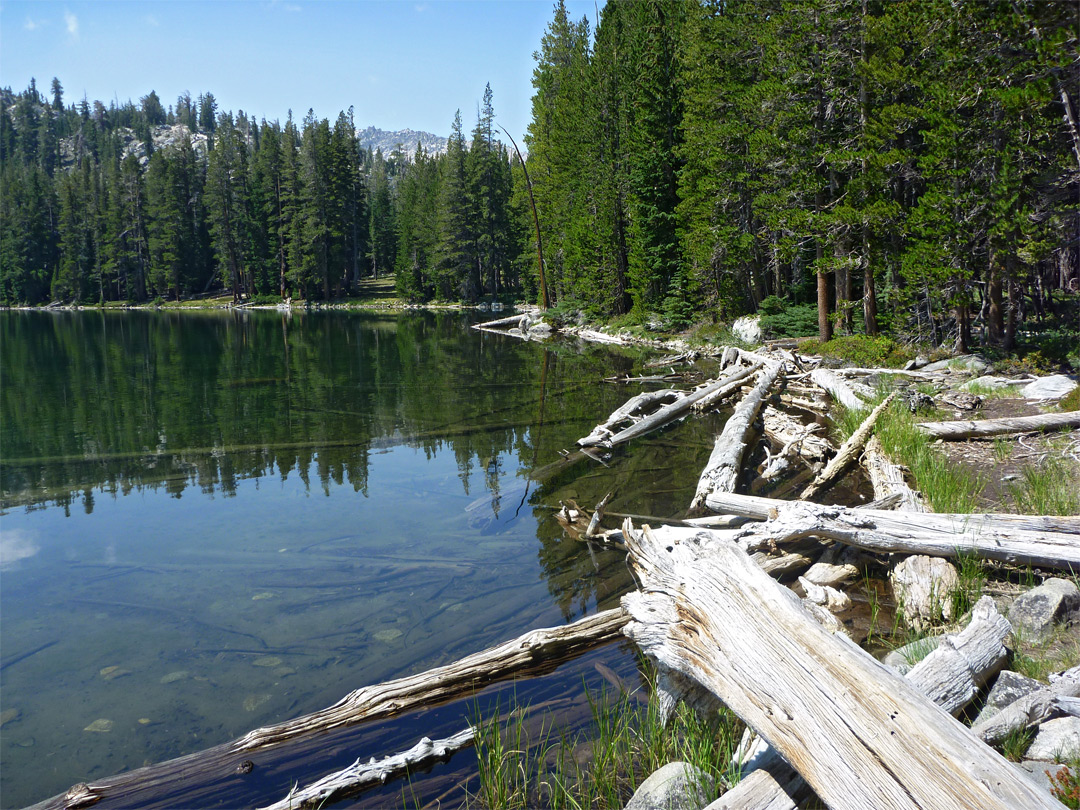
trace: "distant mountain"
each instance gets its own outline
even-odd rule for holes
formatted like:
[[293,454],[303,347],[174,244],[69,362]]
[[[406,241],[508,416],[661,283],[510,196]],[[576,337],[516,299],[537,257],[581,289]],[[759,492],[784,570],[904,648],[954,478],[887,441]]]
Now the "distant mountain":
[[407,129],[395,131],[386,131],[370,126],[357,132],[362,147],[373,149],[380,149],[386,157],[396,148],[411,158],[415,153],[417,145],[419,142],[429,154],[441,154],[446,152],[448,139],[431,133]]

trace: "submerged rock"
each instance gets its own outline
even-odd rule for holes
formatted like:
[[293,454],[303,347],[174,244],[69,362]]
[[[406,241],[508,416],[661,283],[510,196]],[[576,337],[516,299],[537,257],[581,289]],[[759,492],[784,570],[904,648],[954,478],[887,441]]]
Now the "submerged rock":
[[99,718],[87,726],[83,730],[87,732],[100,733],[107,733],[111,731],[114,724],[111,719]]
[[649,776],[639,787],[625,807],[625,810],[699,810],[711,802],[715,796],[715,782],[712,777],[691,764],[684,762],[672,762],[662,767]]

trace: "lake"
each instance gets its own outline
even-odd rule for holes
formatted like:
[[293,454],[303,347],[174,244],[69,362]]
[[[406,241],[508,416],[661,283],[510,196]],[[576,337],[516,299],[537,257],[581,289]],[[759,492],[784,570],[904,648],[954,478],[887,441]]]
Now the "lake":
[[[687,508],[720,418],[703,418],[621,447],[605,462],[564,460],[563,451],[642,386],[605,383],[603,378],[641,371],[638,352],[566,341],[538,344],[469,329],[476,315],[456,312],[383,315],[347,312],[0,312],[0,711],[0,793],[4,807],[22,806],[88,781],[225,742],[252,729],[325,707],[360,686],[442,665],[536,627],[557,625],[614,605],[632,583],[622,554],[569,539],[552,517],[561,500],[572,499],[589,508],[612,490],[608,511],[670,516]],[[592,657],[624,673],[636,666],[627,645],[610,645]],[[431,729],[411,727],[394,750],[341,753],[345,765],[360,753],[383,757],[409,746]],[[537,690],[582,690],[583,677],[574,670]],[[284,778],[261,789],[270,801],[290,786]],[[332,768],[312,763],[312,778]]]

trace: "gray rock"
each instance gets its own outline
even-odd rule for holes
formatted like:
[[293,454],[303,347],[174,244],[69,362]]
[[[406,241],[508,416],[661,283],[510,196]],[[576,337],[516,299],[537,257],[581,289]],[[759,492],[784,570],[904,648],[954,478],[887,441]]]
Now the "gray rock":
[[964,355],[926,365],[921,369],[926,372],[936,372],[940,371],[956,373],[981,374],[989,368],[989,363],[975,355]]
[[901,675],[905,675],[920,661],[939,646],[944,636],[930,636],[910,643],[888,653],[881,661],[891,667]]
[[1022,387],[1021,394],[1025,399],[1040,400],[1058,400],[1063,398],[1079,385],[1076,380],[1066,375],[1059,374],[1040,378]]
[[546,337],[550,336],[553,330],[549,323],[541,322],[530,325],[529,330],[530,336],[537,337]]
[[662,767],[649,776],[639,787],[625,807],[625,810],[700,810],[715,798],[715,783],[712,777],[687,762],[672,762]]
[[1068,766],[1030,759],[1014,764],[1031,782],[1046,792],[1050,794],[1052,787],[1049,774],[1057,775]]
[[1080,756],[1080,718],[1069,716],[1047,721],[1040,726],[1035,738],[1027,750],[1026,758],[1033,760],[1056,761],[1067,761]]
[[1071,581],[1056,578],[1046,579],[1043,584],[1021,595],[1009,609],[1008,619],[1015,630],[1019,629],[1025,637],[1031,640],[1043,640],[1053,632],[1055,625],[1072,623],[1080,609],[1080,592]]
[[945,558],[914,555],[905,558],[894,567],[889,576],[898,607],[902,607],[906,620],[916,627],[921,627],[927,622],[932,622],[941,617],[949,621],[953,618],[951,594],[960,585],[956,568]]
[[732,332],[743,341],[750,344],[757,344],[761,342],[763,338],[763,334],[760,325],[760,319],[756,316],[744,316],[736,320],[732,325]]
[[1004,670],[998,676],[987,697],[985,704],[972,726],[990,718],[1015,701],[1046,686],[1041,682],[1009,670]]

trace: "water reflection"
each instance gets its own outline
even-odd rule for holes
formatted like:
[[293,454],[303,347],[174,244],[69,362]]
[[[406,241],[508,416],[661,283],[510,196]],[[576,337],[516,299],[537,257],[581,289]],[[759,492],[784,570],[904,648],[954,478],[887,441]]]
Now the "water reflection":
[[466,316],[450,313],[381,317],[351,313],[6,313],[0,313],[0,441],[2,665],[5,723],[0,740],[0,777],[4,805],[27,804],[79,782],[228,740],[254,727],[328,705],[353,688],[453,660],[534,627],[559,623],[614,603],[630,582],[622,555],[567,539],[551,515],[562,498],[589,505],[614,489],[609,509],[669,515],[685,507],[708,449],[712,424],[686,425],[676,448],[662,437],[619,451],[609,468],[559,455],[629,394],[598,380],[634,369],[634,354],[562,345],[546,347],[468,330]]

